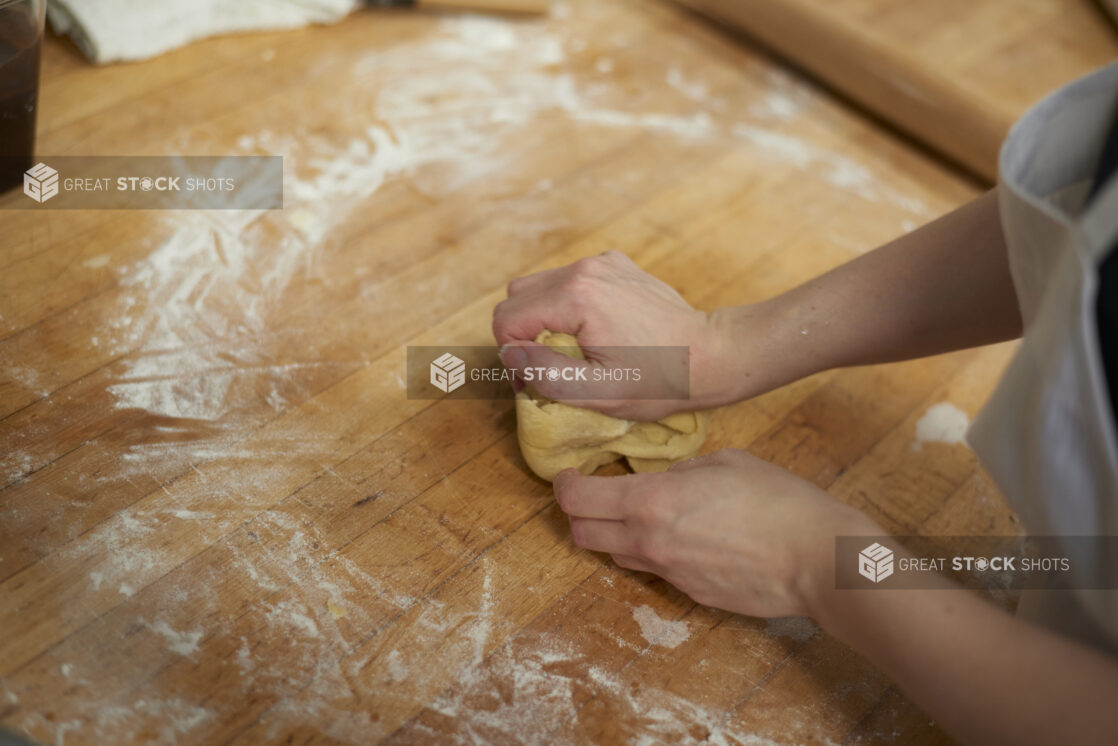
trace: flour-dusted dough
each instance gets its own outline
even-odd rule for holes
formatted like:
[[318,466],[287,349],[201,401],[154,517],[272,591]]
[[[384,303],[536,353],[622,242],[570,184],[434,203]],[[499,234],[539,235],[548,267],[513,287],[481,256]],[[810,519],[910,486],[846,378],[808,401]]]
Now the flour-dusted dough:
[[[673,462],[694,456],[706,440],[710,413],[705,411],[677,413],[655,422],[630,421],[550,400],[527,388],[517,394],[516,403],[520,449],[528,465],[541,478],[550,481],[562,470],[574,467],[586,475],[603,465],[625,457],[633,471],[665,471]],[[583,359],[577,340],[572,335],[543,331],[535,341]]]

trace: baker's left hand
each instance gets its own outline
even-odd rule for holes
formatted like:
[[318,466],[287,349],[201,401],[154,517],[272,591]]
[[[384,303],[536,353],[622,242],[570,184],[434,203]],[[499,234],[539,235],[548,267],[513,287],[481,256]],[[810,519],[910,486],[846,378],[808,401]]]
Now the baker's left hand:
[[774,465],[739,450],[728,449],[676,463],[668,472],[609,477],[585,476],[570,468],[553,480],[557,501],[570,518],[573,540],[582,548],[609,553],[621,567],[656,573],[700,603],[760,618],[813,613],[814,600],[827,584],[833,584],[834,536],[881,533],[880,529],[862,513],[838,501],[819,488]]

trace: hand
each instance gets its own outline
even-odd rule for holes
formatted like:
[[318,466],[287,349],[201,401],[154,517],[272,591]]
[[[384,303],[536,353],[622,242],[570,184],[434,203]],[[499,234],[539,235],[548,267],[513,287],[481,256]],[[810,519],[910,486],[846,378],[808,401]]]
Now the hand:
[[[727,345],[706,313],[695,310],[671,287],[639,269],[627,256],[613,251],[562,267],[515,279],[508,287],[508,298],[494,310],[493,333],[502,350],[502,361],[509,370],[520,371],[530,367],[634,368],[641,370],[641,382],[623,381],[603,386],[597,384],[592,398],[579,399],[588,392],[572,382],[536,380],[531,384],[541,395],[631,419],[655,420],[677,411],[711,408],[730,401],[716,377],[722,351]],[[587,363],[576,362],[533,341],[543,329],[575,335],[587,358]],[[658,364],[653,351],[618,347],[645,348],[673,346],[690,348],[689,366]],[[649,391],[678,393],[671,395],[646,396]],[[679,358],[664,351],[662,358],[676,362]]]
[[658,574],[699,603],[751,616],[768,617],[811,614],[824,587],[833,583],[834,536],[882,533],[865,515],[833,499],[826,492],[776,466],[738,450],[728,449],[676,463],[669,471],[613,477],[585,476],[570,468],[553,480],[557,501],[570,518],[572,536],[579,547],[609,553],[620,567]]

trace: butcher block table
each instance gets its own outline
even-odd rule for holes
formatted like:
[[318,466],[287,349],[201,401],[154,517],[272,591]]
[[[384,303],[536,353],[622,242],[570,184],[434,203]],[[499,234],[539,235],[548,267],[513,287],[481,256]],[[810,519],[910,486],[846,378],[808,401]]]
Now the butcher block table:
[[[758,620],[699,606],[663,582],[576,547],[549,485],[534,477],[519,456],[511,401],[410,399],[405,388],[407,346],[491,345],[490,316],[511,278],[610,250],[622,251],[704,309],[765,299],[973,199],[981,188],[762,54],[670,3],[586,0],[557,4],[548,20],[365,11],[331,27],[207,40],[147,62],[94,69],[58,38],[46,44],[39,149],[45,155],[283,155],[286,205],[278,211],[0,211],[0,724],[45,744],[698,743],[730,744],[943,743],[951,739],[866,661],[803,619]],[[956,438],[917,439],[917,423],[944,402],[974,417],[1014,350],[1006,345],[895,365],[831,371],[715,413],[707,450],[738,446],[785,467],[871,514],[889,533],[1016,533],[1020,528],[970,450]]]

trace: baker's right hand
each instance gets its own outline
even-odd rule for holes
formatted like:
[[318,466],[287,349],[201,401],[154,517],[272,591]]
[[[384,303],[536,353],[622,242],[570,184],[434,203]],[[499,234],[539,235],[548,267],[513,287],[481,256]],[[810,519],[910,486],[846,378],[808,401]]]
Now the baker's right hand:
[[[679,411],[713,408],[734,399],[725,381],[728,340],[710,315],[691,307],[674,289],[643,271],[625,255],[614,251],[516,279],[508,285],[508,298],[494,309],[493,330],[504,366],[519,376],[527,369],[584,368],[587,382],[552,380],[536,375],[531,382],[532,388],[543,396],[629,419],[654,420]],[[534,342],[543,329],[574,335],[587,358],[585,364]],[[601,372],[607,370],[640,369],[640,380],[604,381]],[[678,350],[656,351],[658,347],[690,348],[689,359]]]

